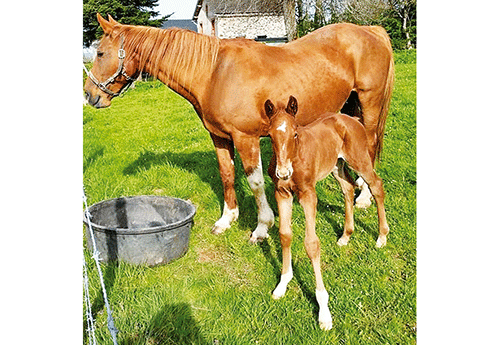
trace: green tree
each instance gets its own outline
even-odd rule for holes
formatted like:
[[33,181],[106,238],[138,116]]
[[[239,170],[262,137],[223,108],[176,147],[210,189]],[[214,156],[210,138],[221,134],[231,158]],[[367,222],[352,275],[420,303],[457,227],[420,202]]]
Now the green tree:
[[298,36],[300,37],[322,26],[330,23],[349,22],[364,25],[379,25],[384,27],[391,38],[392,44],[394,49],[411,49],[416,48],[416,27],[417,23],[416,14],[416,0],[296,0],[296,15]]
[[154,11],[154,7],[158,6],[158,0],[83,0],[83,42],[85,46],[89,46],[94,40],[98,39],[102,36],[103,32],[97,20],[96,14],[99,13],[106,18],[108,14],[118,21],[123,24],[139,25],[159,27],[170,15],[164,16],[159,18],[153,19],[159,15],[159,12]]
[[394,35],[396,39],[398,39],[403,42],[398,48],[405,49],[412,49],[416,47],[416,17],[417,13],[416,8],[416,0],[388,0],[391,10],[391,16],[388,17],[396,19],[399,21],[399,35]]

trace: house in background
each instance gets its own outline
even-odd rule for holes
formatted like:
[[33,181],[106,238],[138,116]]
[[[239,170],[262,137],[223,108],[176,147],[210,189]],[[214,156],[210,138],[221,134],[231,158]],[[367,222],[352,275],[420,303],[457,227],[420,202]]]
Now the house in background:
[[183,29],[191,30],[192,31],[197,32],[197,25],[190,19],[166,19],[168,20],[164,21],[161,28],[166,29],[171,27],[175,27]]
[[233,38],[242,37],[259,41],[272,45],[279,44],[287,42],[287,36],[282,1],[278,0],[268,0],[264,1],[248,0],[228,0],[224,1],[216,0],[198,0],[193,16],[193,20],[197,25],[197,32],[205,34],[215,36],[219,38]]

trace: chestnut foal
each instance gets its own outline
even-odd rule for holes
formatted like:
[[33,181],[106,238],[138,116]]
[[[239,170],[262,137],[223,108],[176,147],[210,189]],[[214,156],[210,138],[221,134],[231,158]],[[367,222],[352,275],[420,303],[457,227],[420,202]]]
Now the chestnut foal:
[[273,298],[277,299],[283,296],[293,275],[291,263],[291,249],[292,231],[291,227],[293,192],[297,193],[298,200],[304,210],[306,223],[305,240],[305,248],[313,266],[316,282],[316,298],[319,305],[319,324],[322,329],[329,330],[332,326],[332,319],[328,306],[328,294],[323,283],[320,266],[320,243],[315,231],[315,223],[317,199],[315,188],[316,182],[327,177],[331,172],[340,183],[345,200],[345,222],[343,236],[336,242],[341,246],[347,244],[354,229],[353,208],[355,183],[348,175],[344,161],[366,181],[376,201],[379,221],[379,236],[375,247],[384,247],[389,229],[386,219],[384,204],[384,193],[382,180],[376,175],[370,155],[367,136],[363,125],[355,119],[343,114],[326,113],[317,120],[304,127],[298,127],[294,117],[298,109],[297,100],[291,95],[287,107],[275,107],[269,99],[265,103],[265,112],[270,120],[269,134],[272,140],[273,156],[269,168],[269,172],[275,184],[275,193],[280,219],[279,230],[282,247],[283,261],[281,281],[273,292]]

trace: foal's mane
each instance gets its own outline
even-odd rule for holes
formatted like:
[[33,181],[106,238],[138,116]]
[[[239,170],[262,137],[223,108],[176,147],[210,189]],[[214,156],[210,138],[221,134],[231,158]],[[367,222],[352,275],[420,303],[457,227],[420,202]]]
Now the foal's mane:
[[190,84],[195,74],[204,73],[208,73],[212,70],[216,60],[219,49],[219,39],[215,37],[196,33],[192,31],[176,28],[162,29],[150,27],[122,25],[118,31],[118,35],[124,37],[124,48],[127,54],[136,55],[139,61],[139,70],[143,72],[147,64],[149,64],[149,73],[154,77],[158,77],[160,70],[166,73],[167,80],[176,76],[181,79]]

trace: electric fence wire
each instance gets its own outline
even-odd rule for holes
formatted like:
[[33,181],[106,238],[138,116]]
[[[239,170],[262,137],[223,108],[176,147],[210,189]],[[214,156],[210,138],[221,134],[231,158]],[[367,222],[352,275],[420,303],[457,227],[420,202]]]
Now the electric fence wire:
[[99,252],[97,249],[94,233],[92,227],[91,219],[91,215],[88,209],[87,200],[85,193],[85,187],[83,187],[83,199],[85,207],[85,215],[89,229],[90,235],[91,235],[92,245],[94,249],[92,257],[95,260],[97,269],[99,276],[102,289],[103,297],[105,304],[107,312],[107,320],[108,328],[112,336],[113,342],[114,345],[118,345],[117,341],[117,337],[118,329],[115,327],[114,322],[112,315],[112,311],[109,304],[103,277],[99,262]]

